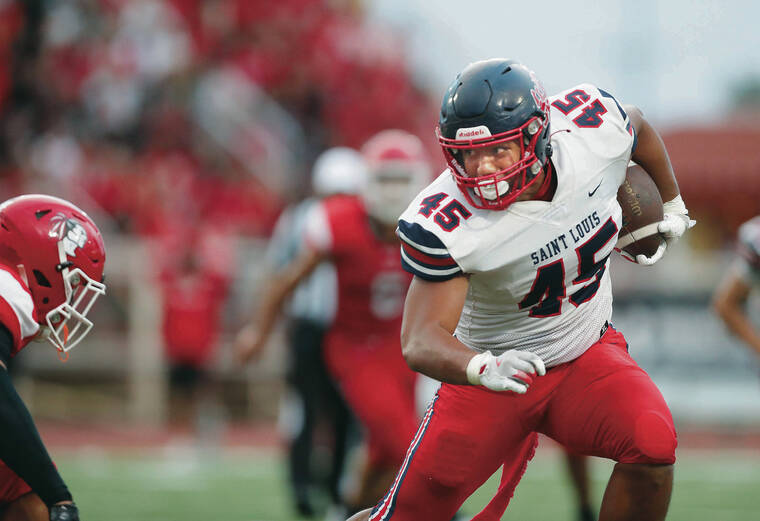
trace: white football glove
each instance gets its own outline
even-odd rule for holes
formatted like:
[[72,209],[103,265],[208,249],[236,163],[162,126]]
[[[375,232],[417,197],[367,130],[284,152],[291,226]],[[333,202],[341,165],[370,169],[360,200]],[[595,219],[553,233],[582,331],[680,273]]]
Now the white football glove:
[[662,258],[667,247],[667,243],[664,239],[660,239],[660,244],[658,248],[654,254],[650,258],[642,254],[636,255],[635,259],[631,259],[630,255],[623,252],[624,256],[630,260],[638,264],[647,266],[652,265]]
[[468,381],[473,385],[481,385],[495,391],[512,391],[519,394],[525,393],[532,382],[535,375],[545,375],[546,371],[544,363],[541,358],[533,353],[525,351],[508,350],[496,357],[489,351],[477,354],[469,361],[466,371]]
[[695,225],[696,221],[689,218],[687,209],[680,195],[663,204],[663,219],[658,225],[658,231],[663,238],[658,249],[650,258],[643,255],[636,255],[636,263],[643,265],[651,265],[661,259],[667,247],[672,246],[684,233]]

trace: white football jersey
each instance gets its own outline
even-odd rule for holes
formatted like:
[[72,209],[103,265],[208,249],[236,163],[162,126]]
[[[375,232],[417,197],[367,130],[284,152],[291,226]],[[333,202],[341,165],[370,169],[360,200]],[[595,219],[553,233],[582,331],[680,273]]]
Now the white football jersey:
[[760,285],[760,216],[756,216],[740,226],[738,232],[738,245],[739,259],[737,263],[737,269],[740,276],[748,283],[752,285]]
[[491,350],[495,355],[509,349],[528,350],[540,356],[549,367],[575,359],[598,340],[602,329],[612,314],[612,297],[609,262],[621,225],[622,214],[616,196],[635,145],[635,133],[626,113],[612,96],[590,84],[582,84],[550,98],[553,162],[558,187],[551,202],[533,200],[516,202],[501,211],[478,209],[469,204],[448,169],[420,193],[401,216],[397,232],[402,242],[402,263],[406,269],[421,278],[432,281],[446,280],[463,273],[469,274],[469,291],[455,334],[460,341],[476,351]]
[[28,289],[18,276],[3,266],[0,266],[0,322],[8,329],[12,336],[14,345],[12,351],[14,355],[24,347],[38,332],[40,327],[35,318],[34,303]]

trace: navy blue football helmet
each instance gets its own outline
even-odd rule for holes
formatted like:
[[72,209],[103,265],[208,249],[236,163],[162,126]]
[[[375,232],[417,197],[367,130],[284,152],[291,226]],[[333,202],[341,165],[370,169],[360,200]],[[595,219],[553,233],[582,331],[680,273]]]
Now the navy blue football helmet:
[[[478,209],[504,209],[534,182],[551,155],[549,109],[546,93],[541,83],[532,71],[517,61],[497,58],[471,63],[459,74],[444,95],[437,133],[438,139],[455,180],[469,202]],[[462,150],[490,147],[513,140],[520,145],[520,159],[509,168],[484,176],[468,176],[465,171]]]

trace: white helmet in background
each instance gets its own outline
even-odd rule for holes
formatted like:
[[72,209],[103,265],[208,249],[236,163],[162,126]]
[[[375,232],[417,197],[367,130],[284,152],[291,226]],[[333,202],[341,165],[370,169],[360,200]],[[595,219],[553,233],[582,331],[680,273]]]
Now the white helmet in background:
[[312,171],[312,185],[314,193],[319,196],[326,196],[336,194],[357,194],[361,192],[366,184],[368,175],[367,170],[367,165],[362,155],[356,150],[346,147],[333,147],[321,153],[315,162]]
[[430,181],[431,169],[423,144],[417,136],[402,130],[393,129],[381,131],[366,142],[361,150],[368,165],[369,173],[368,181],[361,195],[369,214],[384,224],[395,224],[401,214],[420,190]]

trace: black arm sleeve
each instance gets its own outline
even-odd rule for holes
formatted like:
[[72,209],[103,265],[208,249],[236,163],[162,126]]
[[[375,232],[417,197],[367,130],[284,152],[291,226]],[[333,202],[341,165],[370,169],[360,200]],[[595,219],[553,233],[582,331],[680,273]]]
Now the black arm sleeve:
[[[51,459],[41,439],[28,410],[17,393],[6,370],[0,367],[0,436],[0,459],[30,486],[49,507],[58,502],[73,499]],[[12,345],[12,336],[5,326],[0,323],[0,353],[9,353]]]
[[6,327],[0,322],[0,361],[7,369],[10,361],[13,343],[12,336]]

